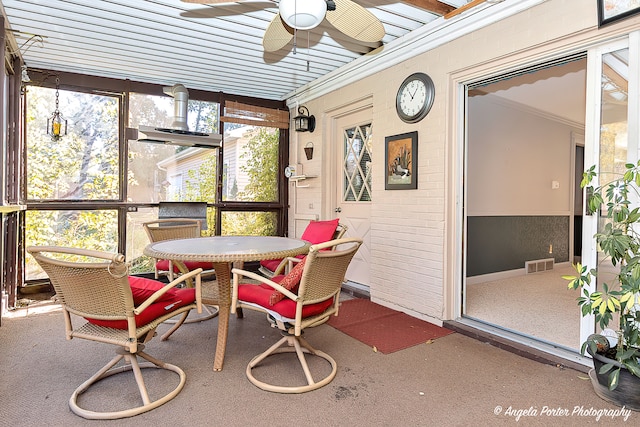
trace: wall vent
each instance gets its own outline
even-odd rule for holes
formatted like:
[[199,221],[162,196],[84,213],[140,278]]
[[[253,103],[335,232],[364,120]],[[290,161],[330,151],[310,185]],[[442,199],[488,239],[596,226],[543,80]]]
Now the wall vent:
[[525,273],[528,274],[544,271],[552,270],[554,267],[554,258],[549,258],[547,259],[533,260],[525,262]]

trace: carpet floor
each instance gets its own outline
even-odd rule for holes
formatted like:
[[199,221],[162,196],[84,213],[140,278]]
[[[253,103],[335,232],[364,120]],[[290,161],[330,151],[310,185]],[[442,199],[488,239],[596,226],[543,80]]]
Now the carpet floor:
[[342,303],[337,317],[332,317],[328,323],[331,326],[384,354],[388,354],[420,344],[428,342],[449,334],[453,331],[432,324],[364,299],[353,299]]
[[[0,427],[45,426],[227,426],[286,427],[291,425],[352,427],[521,425],[530,426],[640,425],[640,414],[633,412],[625,420],[616,407],[604,401],[595,394],[586,374],[560,366],[542,364],[457,333],[388,354],[381,353],[326,324],[305,331],[310,344],[334,357],[338,365],[337,375],[331,383],[315,391],[297,395],[284,395],[260,390],[247,380],[245,372],[248,362],[279,339],[279,331],[269,327],[264,315],[247,310],[243,319],[231,316],[224,368],[219,373],[212,370],[218,318],[182,326],[168,341],[152,340],[145,348],[149,354],[181,367],[187,375],[185,387],[176,398],[154,410],[132,418],[110,421],[86,421],[69,411],[68,400],[74,390],[113,356],[113,347],[80,339],[65,340],[63,316],[59,308],[49,312],[4,318],[0,327]],[[128,374],[118,374],[81,396],[84,404],[99,407],[136,403],[139,398]],[[262,367],[259,373],[266,379],[277,380],[282,376],[305,379],[295,362],[274,360]],[[154,392],[163,388],[173,377],[157,382],[153,370],[143,372]],[[170,326],[161,324],[159,334]]]
[[581,344],[579,332],[581,316],[576,300],[580,291],[567,289],[567,281],[561,276],[576,274],[570,265],[543,272],[470,285],[466,286],[466,316],[477,319],[548,342],[561,345],[568,348],[579,350]]

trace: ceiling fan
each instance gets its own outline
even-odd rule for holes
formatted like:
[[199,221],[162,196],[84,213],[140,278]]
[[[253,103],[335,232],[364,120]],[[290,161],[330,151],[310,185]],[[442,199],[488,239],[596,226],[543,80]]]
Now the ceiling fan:
[[[263,37],[263,46],[266,52],[274,52],[283,48],[293,39],[296,30],[309,30],[315,28],[325,19],[341,32],[354,39],[363,42],[380,42],[385,34],[384,27],[378,18],[366,9],[350,0],[268,0],[278,4],[279,11],[267,28]],[[186,3],[211,4],[241,2],[245,0],[180,0]]]

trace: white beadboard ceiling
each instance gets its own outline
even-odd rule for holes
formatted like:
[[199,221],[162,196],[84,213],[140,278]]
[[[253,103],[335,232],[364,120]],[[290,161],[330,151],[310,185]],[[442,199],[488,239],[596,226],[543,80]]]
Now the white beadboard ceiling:
[[[243,95],[283,101],[288,93],[364,55],[375,55],[378,45],[358,42],[343,35],[326,22],[311,31],[298,31],[295,53],[292,44],[279,52],[265,53],[262,46],[262,37],[269,23],[278,12],[276,3],[259,0],[213,6],[184,3],[179,0],[1,0],[0,4],[27,68],[48,69],[167,85],[181,83],[189,88]],[[479,4],[483,0],[409,0],[402,2],[391,0],[353,0],[366,8],[382,21],[386,32],[382,45],[386,44],[441,17],[442,13],[433,12],[444,4],[457,8]]]

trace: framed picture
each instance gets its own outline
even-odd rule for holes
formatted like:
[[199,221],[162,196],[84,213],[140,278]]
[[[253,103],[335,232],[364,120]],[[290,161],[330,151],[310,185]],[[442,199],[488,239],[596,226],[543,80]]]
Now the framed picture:
[[418,134],[415,130],[414,132],[385,137],[385,162],[386,166],[385,179],[385,190],[417,189],[417,173],[418,141]]
[[598,0],[598,23],[600,27],[636,14],[640,13],[640,0]]

